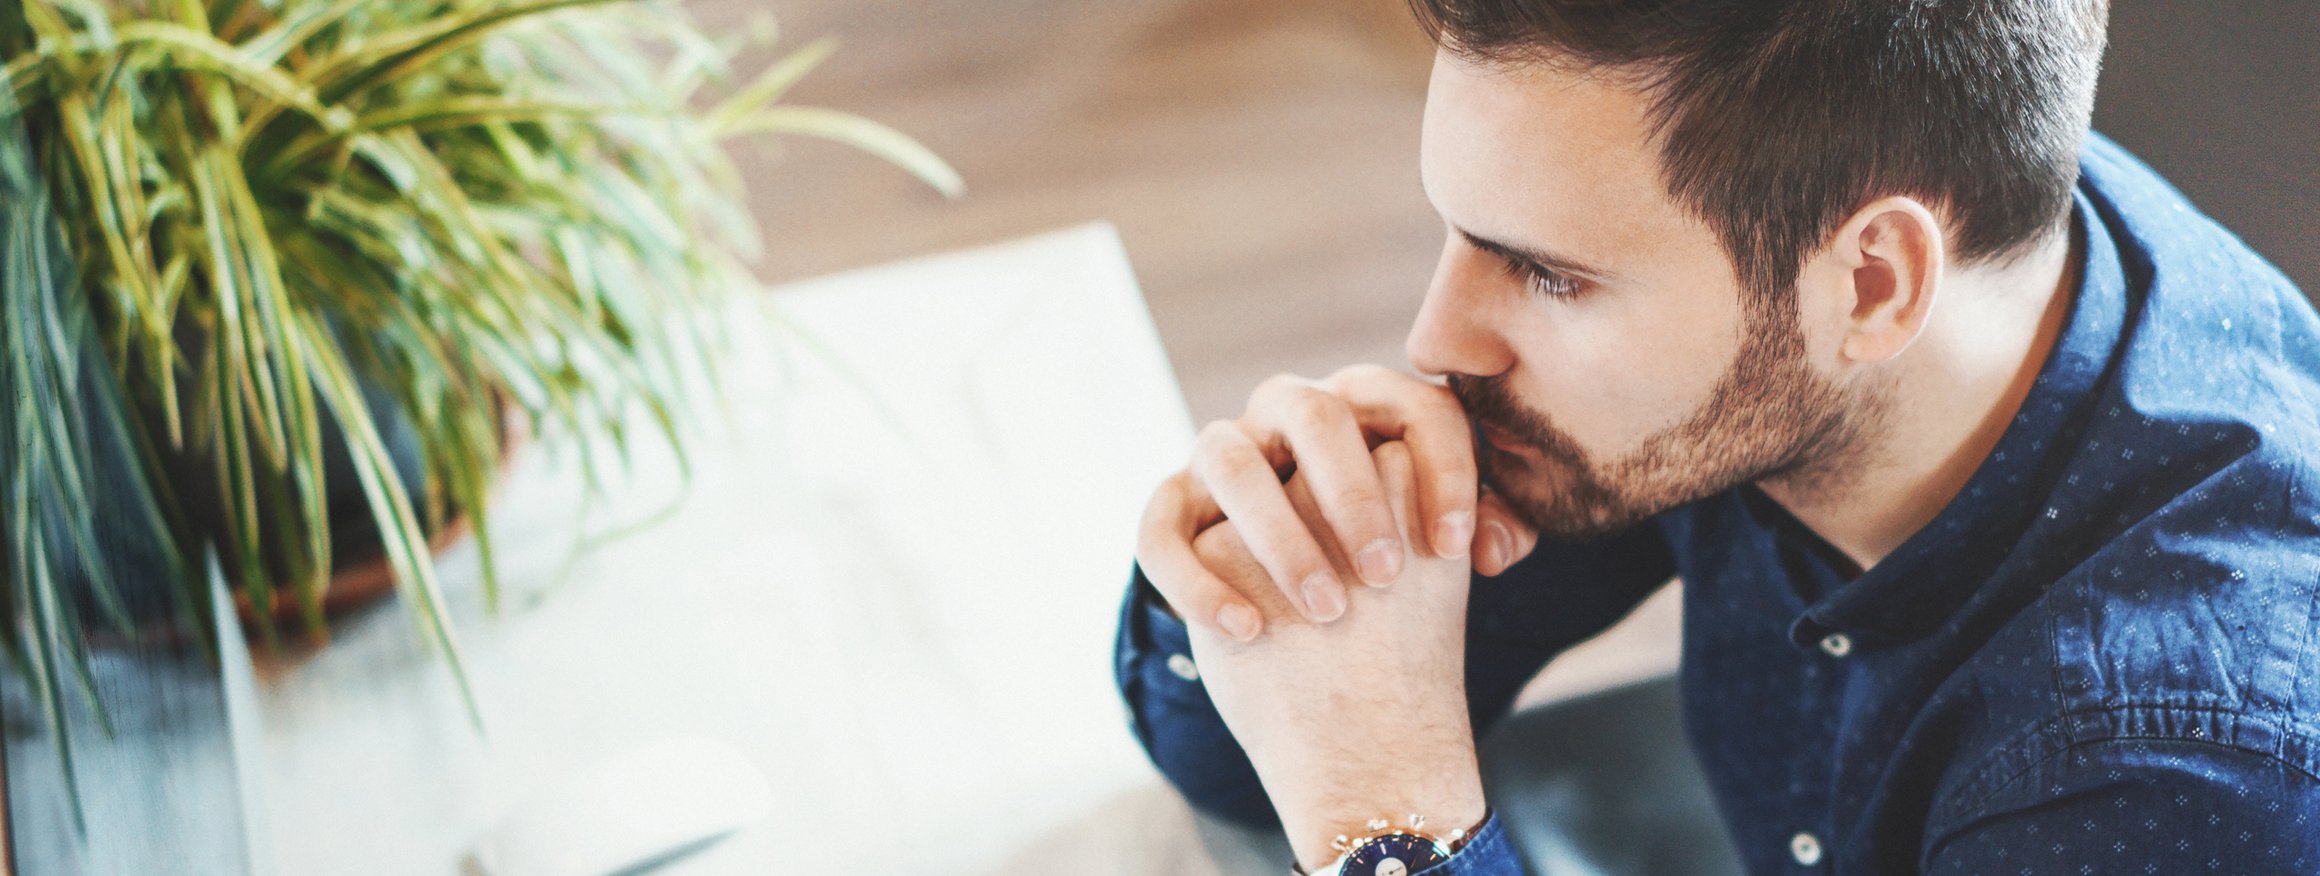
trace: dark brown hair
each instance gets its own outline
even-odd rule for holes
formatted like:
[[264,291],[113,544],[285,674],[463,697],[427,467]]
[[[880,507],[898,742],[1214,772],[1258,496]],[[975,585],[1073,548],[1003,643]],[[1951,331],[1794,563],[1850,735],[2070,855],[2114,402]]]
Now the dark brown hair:
[[1747,289],[1768,296],[1791,288],[1801,265],[1854,210],[1877,196],[1906,195],[1925,202],[1946,220],[1953,258],[1963,262],[2002,262],[2033,248],[2063,224],[2088,123],[2107,18],[2107,0],[1409,0],[1421,23],[1441,47],[1471,62],[1502,65],[1543,63],[1620,77],[1647,93],[1666,191],[1716,231]]

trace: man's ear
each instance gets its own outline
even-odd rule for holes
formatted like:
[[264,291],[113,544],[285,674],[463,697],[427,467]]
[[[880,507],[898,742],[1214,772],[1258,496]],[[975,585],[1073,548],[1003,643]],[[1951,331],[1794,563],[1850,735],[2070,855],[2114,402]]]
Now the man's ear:
[[1912,198],[1895,196],[1874,200],[1851,215],[1830,239],[1830,245],[1808,266],[1802,278],[1825,286],[1815,298],[1828,308],[1820,315],[1834,324],[1839,357],[1848,364],[1873,364],[1890,360],[1903,352],[1922,334],[1941,286],[1946,255],[1946,242],[1940,221],[1924,204]]

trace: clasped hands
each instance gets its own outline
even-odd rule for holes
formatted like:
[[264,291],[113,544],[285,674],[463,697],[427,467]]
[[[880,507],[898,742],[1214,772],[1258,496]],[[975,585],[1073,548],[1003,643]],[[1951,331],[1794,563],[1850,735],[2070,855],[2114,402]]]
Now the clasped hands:
[[1211,700],[1252,761],[1302,864],[1310,870],[1332,860],[1331,837],[1359,833],[1367,820],[1421,814],[1440,830],[1474,824],[1485,811],[1463,683],[1467,594],[1474,571],[1494,576],[1531,551],[1537,534],[1496,496],[1480,488],[1470,426],[1454,396],[1441,386],[1376,366],[1355,366],[1318,381],[1278,376],[1259,387],[1243,417],[1203,428],[1191,465],[1165,480],[1147,507],[1138,547],[1139,564],[1173,610],[1187,620],[1195,659]]

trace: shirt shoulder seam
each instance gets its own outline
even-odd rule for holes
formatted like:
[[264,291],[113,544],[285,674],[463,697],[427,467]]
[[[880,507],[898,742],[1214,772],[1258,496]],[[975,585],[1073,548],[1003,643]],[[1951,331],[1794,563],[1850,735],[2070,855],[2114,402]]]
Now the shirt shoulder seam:
[[[2320,730],[2302,724],[2238,710],[2164,703],[2132,703],[2060,712],[1998,744],[1955,789],[1941,794],[1949,801],[1932,807],[1940,820],[1953,821],[1958,814],[1985,803],[2059,757],[2099,744],[2138,740],[2190,743],[2250,754],[2293,769],[2316,782],[2320,782]],[[2198,726],[2222,725],[2273,740],[2269,747],[2239,741],[2239,733],[2217,734],[2154,729],[2136,717],[2161,713],[2204,718]]]

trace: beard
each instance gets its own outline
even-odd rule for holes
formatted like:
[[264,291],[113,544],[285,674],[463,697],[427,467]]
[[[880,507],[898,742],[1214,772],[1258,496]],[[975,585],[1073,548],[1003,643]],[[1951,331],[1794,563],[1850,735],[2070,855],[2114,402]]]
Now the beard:
[[1646,437],[1633,452],[1597,461],[1542,414],[1518,401],[1504,375],[1484,377],[1451,374],[1447,384],[1476,424],[1524,453],[1482,443],[1484,482],[1543,535],[1564,540],[1590,540],[1621,531],[1660,512],[1750,482],[1783,479],[1816,487],[1847,477],[1865,455],[1862,439],[1882,417],[1884,393],[1869,385],[1850,391],[1814,372],[1806,361],[1802,333],[1794,314],[1758,304],[1749,308],[1747,338],[1705,402],[1675,425]]

